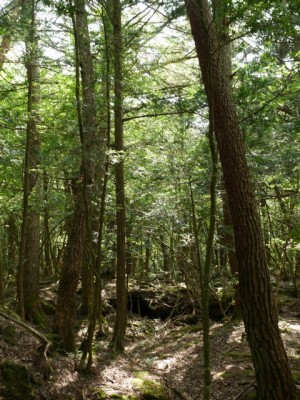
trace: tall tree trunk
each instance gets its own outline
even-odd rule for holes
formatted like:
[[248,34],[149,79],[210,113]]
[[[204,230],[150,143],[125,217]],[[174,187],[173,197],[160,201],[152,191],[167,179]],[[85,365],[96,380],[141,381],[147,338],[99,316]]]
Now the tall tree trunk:
[[209,288],[211,267],[213,260],[214,241],[216,221],[216,187],[218,176],[218,158],[214,134],[213,110],[210,106],[209,129],[208,136],[210,151],[212,165],[211,167],[210,190],[210,216],[205,258],[201,292],[201,304],[203,320],[203,344],[204,366],[204,385],[203,400],[209,400],[211,397],[211,381],[210,358],[210,330],[209,307]]
[[239,286],[238,279],[238,261],[236,256],[234,236],[231,217],[229,207],[227,196],[225,189],[223,178],[222,179],[222,183],[223,189],[221,196],[222,200],[223,212],[223,224],[224,224],[222,237],[224,245],[227,251],[228,258],[230,269],[231,274],[234,281],[234,293],[235,307],[234,312],[231,319],[233,321],[241,321],[242,317],[241,303]]
[[8,218],[7,222],[7,256],[9,261],[8,266],[8,273],[10,274],[14,274],[16,273],[17,261],[17,256],[19,236],[18,228],[15,217],[12,213]]
[[123,137],[123,91],[122,52],[122,41],[121,18],[121,7],[120,0],[113,0],[113,17],[114,39],[114,91],[115,97],[114,101],[115,121],[115,147],[120,157],[119,161],[115,166],[116,204],[117,245],[117,299],[116,320],[113,341],[116,349],[122,351],[124,348],[124,340],[127,318],[127,298],[126,275],[126,247],[125,242],[126,238],[125,229],[125,196],[124,173],[124,165],[123,154],[124,150]]
[[43,221],[43,250],[44,248],[43,265],[44,273],[47,277],[52,275],[52,256],[51,258],[52,250],[51,245],[50,228],[49,224],[50,216],[48,204],[49,180],[48,176],[46,171],[44,169],[43,176],[43,196],[44,200]]
[[74,201],[74,210],[68,222],[67,226],[68,238],[65,250],[63,255],[62,266],[60,276],[57,305],[54,319],[53,332],[58,334],[64,349],[71,352],[75,350],[75,345],[74,328],[76,313],[76,299],[79,276],[81,270],[82,256],[84,248],[85,227],[84,212],[84,203],[83,199],[81,177],[78,180],[74,179],[71,184]]
[[[76,310],[76,292],[84,251],[90,273],[95,268],[96,256],[93,244],[93,223],[94,209],[92,205],[98,191],[95,176],[97,171],[99,182],[103,179],[105,159],[105,149],[106,137],[100,139],[97,127],[98,123],[97,110],[95,99],[95,83],[92,54],[90,44],[87,15],[85,8],[85,0],[69,0],[70,9],[75,11],[71,13],[75,42],[76,91],[77,113],[82,152],[81,169],[83,184],[76,187],[76,205],[68,243],[70,248],[71,258],[74,254],[77,258],[74,265],[73,277],[71,274],[71,266],[68,258],[64,257],[58,300],[54,329],[62,336],[66,349],[75,350],[75,344],[73,334],[74,317]],[[69,300],[66,296],[64,288],[68,286]],[[79,189],[83,190],[80,196]]]
[[30,21],[27,28],[26,43],[26,64],[28,83],[28,116],[24,172],[23,195],[23,209],[20,245],[19,267],[17,280],[18,292],[18,300],[20,315],[32,321],[39,320],[39,315],[41,308],[39,294],[40,249],[40,204],[41,194],[39,180],[40,147],[39,120],[40,90],[39,80],[38,47],[36,29],[36,5],[35,0],[28,0],[23,3],[22,12],[26,22]]
[[[85,223],[86,227],[85,250],[82,274],[83,306],[85,312],[89,311],[91,303],[91,297],[90,295],[94,268],[97,251],[94,245],[94,232],[96,235],[98,223],[96,219],[95,210],[93,203],[96,199],[96,193],[100,194],[97,189],[96,174],[97,161],[103,157],[100,153],[100,139],[98,129],[98,120],[96,103],[95,98],[95,83],[93,63],[91,50],[87,16],[85,8],[85,0],[75,0],[75,18],[74,33],[77,43],[77,62],[79,62],[81,82],[81,96],[82,102],[81,106],[82,124],[81,130],[83,185],[83,193],[85,208]],[[105,160],[102,158],[102,169]],[[100,179],[100,181],[103,177],[103,170]],[[101,175],[98,170],[97,175]]]
[[[95,283],[93,289],[93,293],[86,341],[78,369],[83,370],[86,358],[88,355],[88,360],[86,366],[87,370],[91,368],[93,359],[93,341],[94,333],[96,328],[97,320],[99,321],[99,329],[98,334],[103,335],[103,330],[101,310],[102,304],[101,291],[102,289],[101,280],[102,248],[106,203],[106,193],[109,174],[109,157],[107,154],[105,166],[105,171],[100,204],[100,209],[98,225],[98,236],[96,245],[97,249],[97,253],[95,263],[95,270],[93,271],[95,276]],[[110,25],[108,22],[108,11],[106,7],[102,6],[102,19],[104,35],[104,52],[103,57],[105,61],[102,64],[103,68],[102,73],[103,83],[102,87],[103,101],[103,105],[101,111],[100,137],[107,137],[107,148],[108,150],[110,145],[111,125],[111,97],[110,60],[110,47],[109,40],[110,36],[108,30]]]
[[208,101],[212,105],[213,111],[214,125],[230,210],[235,237],[236,252],[239,266],[239,277],[243,316],[246,332],[250,347],[256,375],[257,391],[258,398],[262,400],[297,400],[297,395],[286,353],[280,335],[276,310],[273,301],[266,255],[257,206],[254,196],[245,154],[245,150],[229,82],[229,78],[224,67],[217,34],[208,0],[185,0],[191,26]]
[[159,237],[159,243],[160,245],[163,258],[163,270],[165,274],[164,276],[165,278],[169,278],[170,276],[170,251],[169,247],[166,243],[165,241],[166,239],[163,234],[160,234]]

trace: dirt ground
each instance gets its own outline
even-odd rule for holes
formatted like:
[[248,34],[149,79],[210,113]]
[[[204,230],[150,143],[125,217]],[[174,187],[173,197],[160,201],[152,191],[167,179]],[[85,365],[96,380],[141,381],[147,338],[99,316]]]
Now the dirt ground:
[[[166,322],[156,319],[141,318],[133,314],[129,318],[126,340],[126,350],[124,354],[115,354],[110,347],[113,319],[108,318],[107,331],[107,338],[95,341],[93,369],[90,373],[78,373],[75,366],[80,358],[80,350],[76,356],[72,354],[62,355],[55,351],[50,354],[51,373],[45,375],[40,367],[36,366],[39,344],[39,340],[20,327],[0,317],[0,360],[11,360],[24,364],[28,368],[34,388],[34,397],[38,400],[55,400],[138,399],[143,380],[158,382],[166,389],[166,398],[173,400],[200,400],[202,396],[203,367],[202,358],[202,338],[201,325],[188,325],[170,320]],[[235,325],[231,321],[211,324],[211,349],[212,399],[233,400],[241,399],[246,393],[254,387],[254,374],[248,344],[245,339],[243,323]],[[288,299],[283,306],[280,315],[280,328],[296,381],[300,386],[300,302],[296,299]],[[83,336],[85,332],[85,323],[83,320],[78,335]],[[6,399],[4,393],[0,387],[0,399]],[[12,333],[8,341],[7,330]]]

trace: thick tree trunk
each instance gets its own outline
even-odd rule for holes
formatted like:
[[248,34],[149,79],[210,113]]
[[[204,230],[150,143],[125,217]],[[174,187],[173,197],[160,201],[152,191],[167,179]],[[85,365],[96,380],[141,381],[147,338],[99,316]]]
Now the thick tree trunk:
[[229,207],[227,196],[225,189],[224,183],[222,178],[222,182],[224,189],[221,196],[222,200],[223,212],[223,223],[224,225],[222,238],[224,243],[222,244],[226,247],[230,269],[232,277],[234,280],[234,293],[235,307],[234,312],[231,319],[233,321],[241,321],[242,317],[241,303],[239,286],[238,281],[238,261],[236,256],[234,236],[231,217]]
[[[69,0],[75,43],[76,92],[77,113],[82,152],[81,169],[83,183],[81,188],[76,187],[76,206],[68,241],[70,254],[69,258],[74,256],[74,270],[72,275],[71,266],[68,257],[64,258],[60,284],[55,327],[63,338],[65,347],[74,350],[74,340],[72,333],[76,308],[76,291],[84,252],[85,250],[85,276],[88,282],[92,282],[91,275],[96,267],[96,251],[93,241],[93,234],[95,211],[93,204],[99,194],[104,173],[106,137],[99,137],[97,109],[95,98],[95,82],[87,15],[85,7],[85,0]],[[69,300],[65,297],[66,290],[68,292]],[[64,300],[68,303],[65,310]]]
[[76,313],[76,299],[78,282],[81,269],[82,258],[84,243],[84,232],[85,228],[84,217],[84,205],[82,193],[82,185],[75,180],[72,183],[72,188],[74,199],[74,210],[67,225],[68,235],[68,241],[64,252],[59,285],[57,304],[53,328],[53,332],[59,335],[63,348],[70,352],[75,350],[74,326]]
[[228,79],[222,60],[218,39],[209,4],[207,0],[186,0],[186,4],[206,92],[210,103],[213,107],[214,125],[223,172],[235,237],[236,252],[239,265],[239,277],[243,316],[246,332],[250,347],[256,375],[257,391],[258,398],[262,400],[296,400],[297,396],[287,357],[280,334],[278,326],[278,320],[273,301],[265,249],[256,202],[253,194],[243,141]]

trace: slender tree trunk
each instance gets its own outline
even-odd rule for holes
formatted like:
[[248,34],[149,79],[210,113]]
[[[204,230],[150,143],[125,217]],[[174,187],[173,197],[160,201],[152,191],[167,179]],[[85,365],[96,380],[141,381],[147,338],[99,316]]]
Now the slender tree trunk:
[[121,8],[120,0],[113,0],[113,17],[114,39],[114,85],[115,98],[114,102],[115,118],[115,148],[121,158],[115,167],[116,195],[116,214],[117,236],[117,299],[116,320],[113,339],[114,345],[117,350],[123,351],[124,347],[124,340],[127,318],[127,298],[126,275],[126,247],[125,242],[126,238],[125,227],[125,196],[124,173],[124,165],[123,154],[124,150],[123,137],[123,91],[122,52]]
[[[101,277],[102,251],[102,246],[105,217],[106,201],[106,193],[108,181],[109,163],[109,156],[106,157],[104,180],[101,195],[100,207],[97,246],[97,253],[94,272],[95,278],[95,283],[93,288],[92,307],[89,320],[88,329],[85,348],[80,361],[79,369],[83,369],[87,355],[88,357],[88,361],[86,367],[87,370],[91,368],[93,360],[93,341],[94,333],[96,328],[97,320],[99,321],[99,329],[98,334],[102,335],[103,333],[101,309],[102,305],[101,290],[102,290]],[[111,94],[110,63],[110,47],[109,42],[107,9],[102,6],[102,19],[104,35],[104,59],[105,61],[102,73],[103,81],[103,94],[104,104],[101,110],[101,118],[100,135],[107,138],[107,149],[110,145],[111,125]]]
[[[187,10],[195,43],[203,80],[208,99],[213,108],[214,125],[227,193],[229,205],[235,237],[236,250],[239,267],[239,277],[243,316],[246,332],[250,347],[256,375],[257,391],[258,398],[262,400],[297,400],[297,395],[286,353],[280,335],[276,310],[273,301],[266,254],[257,206],[252,189],[242,136],[237,115],[232,97],[231,90],[221,56],[217,33],[212,16],[208,0],[186,0]],[[212,73],[208,70],[210,64]]]
[[165,274],[165,278],[169,278],[170,276],[170,250],[168,246],[165,242],[166,239],[163,234],[160,234],[159,239],[161,250],[163,258],[163,270]]
[[26,318],[33,321],[38,321],[41,308],[39,293],[40,249],[40,204],[41,194],[39,180],[40,147],[39,120],[40,89],[39,80],[38,47],[36,29],[35,0],[27,0],[23,5],[22,11],[26,21],[30,21],[27,29],[26,44],[26,64],[28,83],[28,116],[24,171],[23,196],[23,208],[20,250],[18,275],[17,279],[19,311],[22,318]]
[[210,151],[212,165],[211,167],[210,190],[210,215],[205,257],[204,269],[201,264],[201,259],[197,221],[195,210],[195,206],[191,180],[189,180],[191,202],[192,206],[193,222],[193,228],[196,245],[196,262],[198,265],[200,275],[201,297],[200,303],[201,305],[203,329],[203,361],[204,379],[203,400],[209,400],[211,397],[211,380],[210,357],[210,329],[209,306],[209,288],[211,267],[213,259],[214,241],[216,221],[216,187],[218,175],[218,159],[214,135],[212,108],[210,108],[209,127],[208,136]]
[[145,259],[146,260],[142,259],[142,264],[141,277],[147,279],[148,279],[150,271],[150,265],[151,253],[151,249],[150,238],[148,238],[146,239],[145,248]]
[[46,171],[44,169],[43,176],[43,195],[44,199],[43,226],[43,242],[44,256],[43,258],[44,262],[43,269],[44,267],[44,272],[46,276],[52,276],[52,256],[51,258],[52,250],[51,245],[50,228],[49,224],[50,216],[48,204],[49,180],[48,176]]
[[211,267],[213,260],[214,241],[216,221],[216,187],[218,176],[218,159],[214,135],[214,128],[212,107],[210,107],[209,129],[208,136],[212,166],[211,168],[210,189],[210,216],[208,234],[206,249],[205,260],[202,283],[203,282],[201,293],[201,299],[203,322],[203,342],[204,364],[204,385],[203,400],[209,400],[211,396],[211,380],[210,357],[210,330],[209,307],[209,288]]
[[10,274],[14,274],[16,273],[17,261],[17,253],[19,246],[18,247],[18,242],[19,238],[18,229],[15,218],[13,214],[11,214],[8,219],[7,222],[7,244],[8,266],[8,273]]

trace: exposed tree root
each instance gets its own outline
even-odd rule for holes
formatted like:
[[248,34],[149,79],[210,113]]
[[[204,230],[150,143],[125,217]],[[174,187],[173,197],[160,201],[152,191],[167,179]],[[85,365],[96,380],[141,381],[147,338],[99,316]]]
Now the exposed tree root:
[[46,337],[36,330],[24,322],[13,317],[1,311],[0,312],[0,316],[20,326],[24,329],[28,331],[33,335],[42,341],[43,345],[42,349],[45,360],[48,361],[47,354],[49,349],[52,344]]

